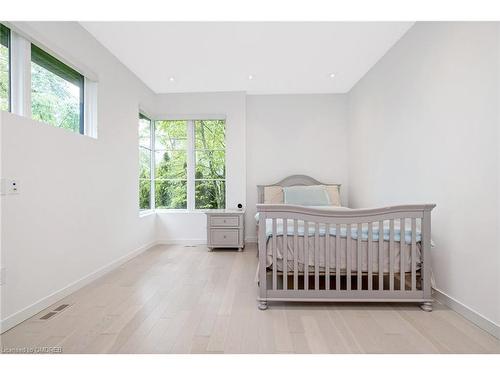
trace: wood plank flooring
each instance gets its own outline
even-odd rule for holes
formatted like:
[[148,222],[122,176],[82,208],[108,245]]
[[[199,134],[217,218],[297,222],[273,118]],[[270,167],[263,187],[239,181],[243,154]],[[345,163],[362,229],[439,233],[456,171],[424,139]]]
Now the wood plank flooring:
[[[218,250],[209,253],[205,247],[158,246],[131,260],[119,268],[62,300],[0,336],[3,350],[10,348],[55,346],[61,347],[63,353],[500,353],[500,341],[474,325],[443,305],[435,303],[433,313],[425,313],[415,304],[333,304],[273,303],[267,311],[257,310],[257,287],[254,281],[257,261],[255,244],[249,244],[243,252]],[[39,318],[63,303],[71,305],[45,322]]]

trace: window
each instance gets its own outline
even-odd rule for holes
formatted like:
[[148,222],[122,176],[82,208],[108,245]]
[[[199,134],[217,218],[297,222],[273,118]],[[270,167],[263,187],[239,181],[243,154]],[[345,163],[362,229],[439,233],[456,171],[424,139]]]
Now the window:
[[[141,190],[141,209],[148,207],[162,209],[211,209],[226,208],[225,193],[226,187],[225,178],[225,120],[159,120],[154,122],[151,142],[154,146],[152,155],[154,168],[148,175],[146,166],[148,162],[149,149],[145,146],[149,141],[146,136],[140,137],[141,161],[141,174],[140,178]],[[146,199],[148,191],[148,176],[153,183],[151,187],[154,205],[148,205]],[[145,130],[148,125],[142,125]]]
[[31,110],[33,119],[39,120],[55,126],[84,134],[84,110],[83,106],[84,90],[84,77],[78,72],[66,65],[33,44],[31,46]]
[[198,209],[210,209],[225,208],[225,121],[221,120],[199,120],[194,121],[195,147],[195,208]]
[[187,209],[187,183],[188,179],[187,172],[187,121],[156,121],[155,124],[155,200],[156,208],[169,209]]
[[10,109],[10,42],[10,30],[6,27],[0,23],[0,110],[9,111]]
[[[32,43],[29,39],[0,23],[0,110],[11,111],[18,116],[30,116],[36,120],[92,137],[97,139],[97,82],[92,80],[92,73],[88,72],[91,80]],[[16,25],[22,29],[24,25]]]
[[152,121],[144,115],[139,114],[139,193],[139,206],[141,210],[148,210],[152,208],[151,203],[152,190],[151,187],[152,175],[151,171],[152,161],[152,148],[153,150],[152,141]]

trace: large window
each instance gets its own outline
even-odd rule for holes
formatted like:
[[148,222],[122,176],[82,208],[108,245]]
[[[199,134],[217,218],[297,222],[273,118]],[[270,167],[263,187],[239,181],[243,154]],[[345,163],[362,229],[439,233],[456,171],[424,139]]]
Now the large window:
[[201,209],[225,208],[225,122],[221,120],[199,120],[194,122],[195,146],[195,209]]
[[33,118],[55,126],[84,134],[84,112],[83,108],[84,88],[84,77],[78,72],[66,65],[33,44],[31,46],[31,110]]
[[[149,141],[144,137],[140,137],[141,163],[140,190],[141,209],[153,208],[164,209],[209,209],[226,208],[225,193],[225,120],[158,120],[153,123],[152,141],[153,150],[152,154],[154,169],[148,172],[147,168],[150,149],[145,146]],[[152,204],[148,204],[147,198],[149,190],[154,198]],[[139,124],[140,129],[148,126]],[[147,184],[149,177],[151,184]]]
[[141,113],[139,116],[139,192],[139,206],[141,210],[147,210],[152,208],[151,204],[152,188],[151,190],[152,168],[152,151],[153,147],[152,143],[153,139],[152,134],[152,121]]
[[0,23],[0,110],[8,111],[10,108],[10,30],[6,27]]
[[187,209],[187,202],[188,198],[187,189],[188,180],[187,169],[187,121],[155,121],[155,200],[156,208],[175,209]]

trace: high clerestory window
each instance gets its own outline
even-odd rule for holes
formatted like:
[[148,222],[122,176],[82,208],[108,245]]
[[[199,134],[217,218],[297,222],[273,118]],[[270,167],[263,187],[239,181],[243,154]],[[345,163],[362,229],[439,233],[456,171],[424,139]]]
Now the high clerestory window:
[[1,24],[0,25],[0,110],[9,111],[10,109],[10,94],[11,90],[10,69],[10,29]]
[[97,82],[88,79],[80,72],[61,60],[34,41],[7,26],[0,24],[0,110],[10,111],[18,115],[31,117],[36,120],[50,125],[97,138]]
[[84,134],[84,79],[83,75],[71,68],[33,44],[31,46],[31,110],[33,119],[41,121],[55,126]]

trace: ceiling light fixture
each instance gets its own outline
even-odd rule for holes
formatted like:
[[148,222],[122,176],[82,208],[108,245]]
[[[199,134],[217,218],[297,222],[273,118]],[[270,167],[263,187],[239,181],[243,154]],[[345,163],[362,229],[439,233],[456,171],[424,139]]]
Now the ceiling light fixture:
[[331,79],[335,78],[335,73],[330,73],[330,75],[329,75]]
[[252,80],[253,79],[253,75],[249,75],[248,78],[248,80]]
[[175,80],[175,78],[174,77],[170,77],[169,80],[170,82],[174,82]]

